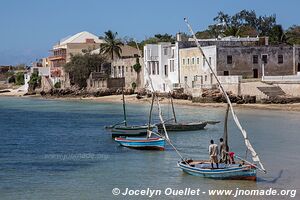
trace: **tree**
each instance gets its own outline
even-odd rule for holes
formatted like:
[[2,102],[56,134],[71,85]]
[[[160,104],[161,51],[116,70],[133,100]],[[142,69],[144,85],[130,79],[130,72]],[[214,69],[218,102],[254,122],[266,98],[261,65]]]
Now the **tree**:
[[16,85],[24,85],[25,81],[24,83],[24,73],[23,72],[19,72],[16,74],[15,81]]
[[122,52],[121,46],[125,45],[121,42],[121,40],[117,38],[118,33],[117,32],[113,33],[111,30],[107,30],[109,31],[105,32],[105,36],[104,39],[106,43],[102,44],[101,43],[100,52],[107,55],[110,55],[111,60],[113,60],[115,56],[120,57]]
[[273,26],[269,34],[269,42],[272,44],[278,44],[285,43],[286,41],[286,36],[283,29],[281,25],[276,25],[274,26]]
[[141,80],[140,82],[140,76],[141,66],[139,62],[139,58],[136,58],[136,63],[137,64],[133,65],[133,67],[135,71],[136,73],[137,71],[137,77],[136,81],[135,86],[140,85]]
[[79,54],[75,55],[71,55],[71,59],[70,62],[69,62],[64,65],[64,69],[68,74],[69,72],[70,81],[72,85],[76,85],[80,87],[80,88],[84,88],[87,86],[87,82],[86,82],[89,77],[90,73],[94,71],[105,71],[105,73],[110,73],[103,67],[107,64],[107,60],[103,55],[97,54],[92,54],[86,53],[88,54],[81,55]]
[[30,79],[28,83],[29,85],[29,90],[32,91],[33,91],[37,88],[41,86],[41,76],[38,75],[38,72],[33,72],[30,77]]
[[300,26],[293,25],[293,26],[289,28],[286,32],[286,35],[287,43],[293,45],[293,44],[300,45]]

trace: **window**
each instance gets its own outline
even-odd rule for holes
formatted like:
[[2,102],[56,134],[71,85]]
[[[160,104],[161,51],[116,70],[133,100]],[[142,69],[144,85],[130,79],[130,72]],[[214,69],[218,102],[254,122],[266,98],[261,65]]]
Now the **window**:
[[206,64],[206,60],[203,56],[203,66],[204,68]]
[[164,55],[168,55],[168,49],[166,48],[164,48]]
[[197,81],[197,76],[198,78],[197,74],[195,77],[194,75],[194,81]]
[[131,66],[131,74],[133,71],[133,66]]
[[200,60],[198,56],[197,60],[197,64],[199,64]]
[[159,74],[159,67],[158,63],[156,63],[157,73],[158,76]]
[[207,81],[207,75],[205,75],[205,81]]
[[195,60],[196,59],[192,58],[192,64],[195,64]]
[[174,60],[170,60],[170,72],[174,72],[175,71],[174,66]]
[[211,67],[211,65],[212,61],[211,63],[212,60],[210,56],[209,59],[209,63]]
[[155,64],[156,63],[152,62],[152,74],[155,75]]
[[124,66],[122,66],[122,73],[121,77],[122,77],[126,76],[124,74]]
[[264,64],[267,64],[268,62],[268,55],[262,55],[262,60]]
[[258,55],[253,55],[253,64],[258,64]]
[[227,55],[227,64],[232,64],[232,55]]
[[283,55],[278,55],[278,64],[282,64],[283,62]]
[[128,67],[126,65],[126,72],[128,72]]
[[229,71],[224,71],[224,76],[229,76]]
[[182,59],[182,64],[185,65],[185,59]]
[[188,57],[187,59],[187,63],[189,66],[190,62],[190,59]]
[[187,82],[187,76],[185,76],[184,79],[185,82]]

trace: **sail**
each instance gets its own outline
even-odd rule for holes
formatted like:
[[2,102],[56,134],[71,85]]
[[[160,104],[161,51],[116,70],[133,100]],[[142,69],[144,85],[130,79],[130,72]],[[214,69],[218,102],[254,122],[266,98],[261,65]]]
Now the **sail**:
[[201,53],[211,72],[214,76],[216,80],[218,83],[220,89],[224,95],[228,104],[229,104],[233,119],[234,119],[234,121],[241,132],[244,138],[244,141],[247,148],[251,153],[252,157],[252,160],[259,163],[260,166],[262,171],[266,172],[266,171],[263,165],[260,160],[259,156],[258,155],[252,146],[247,136],[247,132],[243,129],[233,109],[232,103],[231,102],[226,92],[220,82],[216,74],[212,68],[210,62],[208,62],[207,58],[202,50],[202,49],[193,31],[186,18],[184,19],[188,27],[188,28],[192,35],[195,42]]

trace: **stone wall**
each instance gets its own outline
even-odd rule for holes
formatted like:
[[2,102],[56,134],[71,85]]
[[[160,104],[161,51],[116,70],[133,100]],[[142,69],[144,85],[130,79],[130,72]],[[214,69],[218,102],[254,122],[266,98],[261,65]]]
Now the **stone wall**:
[[[258,74],[258,78],[262,76],[262,55],[268,55],[268,61],[265,65],[264,70],[266,76],[286,75],[290,75],[294,74],[293,57],[293,46],[257,46],[255,47],[217,47],[217,69],[218,75],[224,75],[224,71],[228,71],[230,75],[241,75],[245,78],[254,78],[254,70],[256,69]],[[258,63],[253,63],[253,55],[258,55]],[[227,64],[227,56],[232,56],[232,64]],[[283,63],[279,63],[278,55],[283,55]],[[298,57],[299,51],[297,47],[295,55]]]

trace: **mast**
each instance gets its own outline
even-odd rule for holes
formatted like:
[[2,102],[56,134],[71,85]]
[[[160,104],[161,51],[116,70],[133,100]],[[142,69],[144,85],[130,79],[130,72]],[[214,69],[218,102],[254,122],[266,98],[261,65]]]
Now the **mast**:
[[152,115],[153,105],[155,97],[155,93],[152,94],[152,99],[151,104],[149,116],[148,126],[148,130],[150,130],[151,122]]
[[173,99],[171,93],[169,93],[169,95],[171,100],[172,110],[175,124],[176,122],[177,124],[177,121],[174,107],[173,103]]
[[126,113],[125,101],[124,90],[122,86],[122,92],[123,106],[124,122],[125,126],[127,126]]
[[235,114],[232,104],[227,94],[213,69],[212,68],[210,63],[209,62],[202,49],[201,46],[198,41],[192,28],[188,22],[187,18],[184,18],[184,20],[190,32],[191,33],[196,44],[205,61],[208,65],[211,72],[215,78],[218,84],[220,89],[224,95],[228,104],[229,104],[230,110],[233,118],[237,126],[241,132],[244,138],[244,141],[246,146],[251,153],[252,155],[252,160],[259,163],[261,168],[256,167],[266,173],[266,171],[263,165],[260,160],[260,159],[258,155],[252,146],[248,138],[247,133],[242,127],[239,121],[239,120]]
[[[226,151],[227,152],[229,151],[228,140],[228,118],[229,108],[229,104],[227,104],[226,112],[225,116],[224,125],[224,133],[223,137],[225,145]],[[226,157],[226,164],[227,162],[227,155]]]

